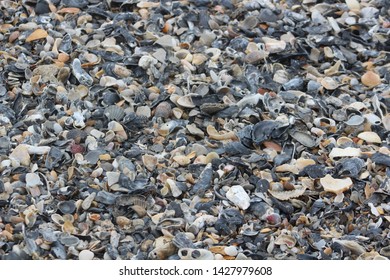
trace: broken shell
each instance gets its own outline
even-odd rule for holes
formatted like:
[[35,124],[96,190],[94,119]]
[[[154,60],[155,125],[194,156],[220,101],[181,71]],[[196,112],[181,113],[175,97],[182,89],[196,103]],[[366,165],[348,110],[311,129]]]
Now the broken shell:
[[48,35],[47,31],[46,31],[42,29],[37,29],[29,35],[26,39],[26,42],[29,42],[37,40],[46,38]]
[[378,134],[370,131],[371,132],[363,132],[358,134],[358,137],[369,143],[382,143],[382,141]]
[[214,126],[210,125],[208,125],[206,130],[210,138],[216,140],[221,140],[236,139],[236,135],[233,131],[227,132],[221,132],[221,133],[216,130]]
[[146,154],[147,155],[143,155],[142,158],[143,163],[147,169],[151,172],[153,172],[155,170],[157,163],[157,158],[154,156]]
[[280,200],[287,200],[298,197],[304,194],[306,187],[304,186],[297,186],[299,185],[293,187],[295,188],[292,190],[284,191],[286,190],[273,190],[269,189],[268,192],[274,197]]
[[296,243],[297,242],[295,238],[289,235],[283,234],[281,234],[276,238],[275,243],[277,245],[285,245],[290,249],[294,247]]
[[343,179],[336,179],[331,176],[332,175],[327,174],[326,176],[320,179],[320,182],[323,187],[325,191],[330,192],[337,194],[340,194],[351,188],[353,184],[352,180],[348,177]]
[[250,204],[250,198],[249,196],[243,188],[243,187],[239,185],[234,185],[236,186],[232,186],[226,194],[226,197],[238,207],[241,209],[245,210],[245,209],[249,208]]
[[177,104],[185,108],[194,108],[196,107],[192,100],[191,95],[185,95],[187,96],[182,96],[177,99]]

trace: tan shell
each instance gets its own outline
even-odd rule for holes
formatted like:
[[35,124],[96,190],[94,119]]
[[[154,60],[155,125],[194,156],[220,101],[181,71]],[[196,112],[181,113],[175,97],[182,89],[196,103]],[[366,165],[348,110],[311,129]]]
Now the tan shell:
[[365,141],[369,143],[381,143],[382,141],[378,134],[374,132],[370,131],[366,132],[363,132],[359,134],[358,135],[359,138],[364,140]]
[[26,39],[26,42],[29,42],[37,40],[46,38],[48,35],[47,31],[46,31],[42,29],[37,29],[29,35]]
[[349,177],[342,179],[336,179],[331,176],[332,175],[327,174],[326,176],[320,179],[320,182],[323,187],[325,191],[330,192],[337,194],[340,194],[349,189],[353,186],[353,182],[352,181]]
[[236,137],[235,133],[233,131],[227,132],[224,133],[224,132],[221,133],[216,130],[212,125],[208,125],[210,126],[207,126],[207,132],[210,138],[216,140],[222,140],[235,139]]
[[372,71],[367,71],[361,78],[361,82],[366,86],[370,87],[374,87],[380,84],[381,82],[380,76],[374,72]]
[[145,165],[146,169],[147,169],[152,172],[156,168],[157,162],[157,158],[155,156],[146,154],[142,156],[142,160],[144,165]]
[[184,166],[188,165],[191,161],[189,157],[184,155],[176,155],[178,156],[174,156],[173,159],[176,162],[181,166]]

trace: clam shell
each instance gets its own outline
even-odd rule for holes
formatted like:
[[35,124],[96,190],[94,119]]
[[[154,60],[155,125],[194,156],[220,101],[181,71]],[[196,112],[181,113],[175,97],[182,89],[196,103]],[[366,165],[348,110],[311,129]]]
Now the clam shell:
[[70,200],[68,201],[63,201],[59,203],[58,204],[58,209],[64,214],[70,214],[74,213],[76,209],[76,205],[74,201]]
[[381,80],[379,75],[372,71],[367,71],[361,78],[361,82],[366,86],[371,88],[372,87],[379,86],[377,85],[381,84]]
[[382,141],[380,137],[377,133],[370,131],[366,131],[368,132],[362,132],[358,134],[358,137],[369,143],[382,143]]

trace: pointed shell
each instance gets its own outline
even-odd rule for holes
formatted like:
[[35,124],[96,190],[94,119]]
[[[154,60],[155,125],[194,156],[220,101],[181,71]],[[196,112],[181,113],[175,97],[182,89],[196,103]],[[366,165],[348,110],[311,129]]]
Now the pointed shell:
[[29,35],[26,39],[26,42],[29,42],[37,40],[46,38],[48,35],[47,31],[46,31],[42,29],[37,29]]
[[353,182],[352,181],[349,177],[342,179],[336,179],[331,176],[332,175],[327,174],[326,176],[320,179],[320,182],[323,187],[325,191],[330,192],[337,194],[340,194],[349,189],[353,186]]

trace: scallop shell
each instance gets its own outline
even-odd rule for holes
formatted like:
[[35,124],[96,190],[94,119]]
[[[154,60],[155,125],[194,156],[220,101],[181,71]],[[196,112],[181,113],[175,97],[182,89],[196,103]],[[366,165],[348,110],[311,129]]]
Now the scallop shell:
[[122,120],[125,114],[123,109],[120,107],[116,105],[110,105],[104,110],[104,114],[110,121],[113,120],[119,121]]

